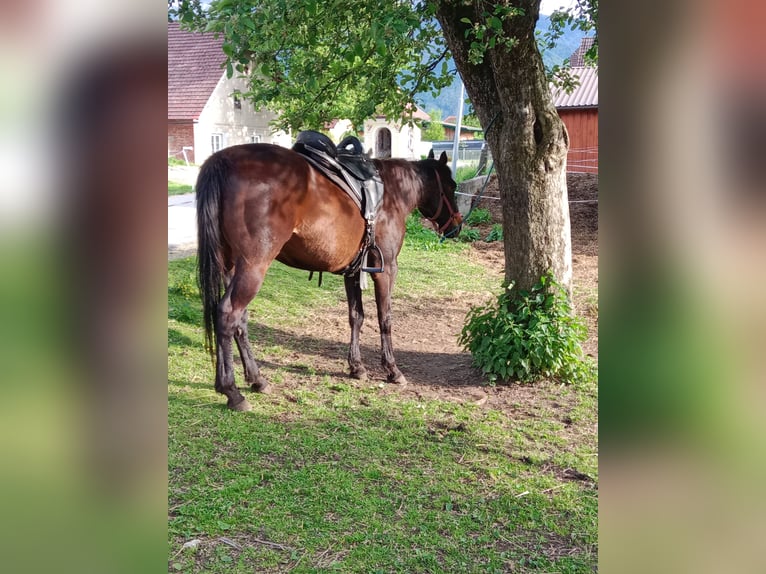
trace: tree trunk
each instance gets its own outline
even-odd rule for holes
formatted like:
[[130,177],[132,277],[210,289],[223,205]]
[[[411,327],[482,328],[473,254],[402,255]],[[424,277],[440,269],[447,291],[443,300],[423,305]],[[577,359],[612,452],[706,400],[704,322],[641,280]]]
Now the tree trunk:
[[568,134],[554,107],[541,56],[537,48],[534,32],[539,13],[540,0],[517,0],[512,4],[523,9],[525,14],[510,16],[503,23],[504,35],[517,41],[510,49],[500,44],[485,52],[483,62],[473,65],[469,60],[469,50],[473,39],[465,35],[470,26],[460,20],[467,17],[471,22],[484,22],[483,11],[493,11],[494,4],[476,1],[467,4],[461,0],[441,0],[436,14],[469,96],[485,130],[485,138],[492,152],[498,176],[504,219],[505,281],[514,283],[519,290],[530,289],[548,270],[571,293],[572,270],[570,229],[566,182],[566,159],[568,147]]

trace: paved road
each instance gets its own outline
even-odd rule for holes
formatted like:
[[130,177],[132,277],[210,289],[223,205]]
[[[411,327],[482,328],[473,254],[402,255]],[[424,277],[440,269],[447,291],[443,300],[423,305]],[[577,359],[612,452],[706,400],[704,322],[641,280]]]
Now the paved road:
[[197,238],[195,197],[194,193],[172,196],[168,196],[168,249],[170,253],[193,251],[196,247]]

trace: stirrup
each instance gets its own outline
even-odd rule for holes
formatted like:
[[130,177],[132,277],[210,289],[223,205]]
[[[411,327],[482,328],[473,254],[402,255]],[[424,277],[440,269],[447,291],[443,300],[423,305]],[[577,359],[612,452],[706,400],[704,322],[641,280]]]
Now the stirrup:
[[369,273],[382,273],[384,270],[384,260],[383,255],[380,249],[377,245],[373,244],[369,248],[365,256],[365,262],[368,262],[370,253],[373,250],[377,251],[380,261],[380,267],[368,267],[364,265],[361,267],[361,271]]

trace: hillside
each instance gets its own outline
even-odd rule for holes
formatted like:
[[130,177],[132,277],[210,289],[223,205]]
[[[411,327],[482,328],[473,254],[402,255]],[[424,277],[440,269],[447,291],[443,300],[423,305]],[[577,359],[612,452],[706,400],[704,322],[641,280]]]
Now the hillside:
[[[459,81],[453,81],[452,85],[442,90],[436,98],[429,93],[423,93],[417,97],[418,105],[424,110],[439,109],[442,113],[441,118],[457,114],[460,85]],[[543,53],[543,60],[546,66],[560,64],[574,52],[580,44],[581,39],[587,34],[579,30],[567,30],[554,49]],[[540,34],[548,29],[550,20],[548,16],[540,14],[536,29]],[[455,74],[454,62],[450,62],[450,73]]]

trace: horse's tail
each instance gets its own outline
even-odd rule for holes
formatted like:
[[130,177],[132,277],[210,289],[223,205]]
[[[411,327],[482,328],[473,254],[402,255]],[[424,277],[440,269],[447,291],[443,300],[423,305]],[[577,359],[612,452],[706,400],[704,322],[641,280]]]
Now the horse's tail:
[[220,227],[220,206],[222,189],[227,183],[231,164],[222,156],[216,153],[204,163],[200,170],[196,187],[196,203],[198,238],[198,283],[203,305],[203,311],[205,334],[205,346],[214,359],[218,348],[213,332],[217,315],[218,305],[222,297],[224,269],[222,251],[222,239]]

